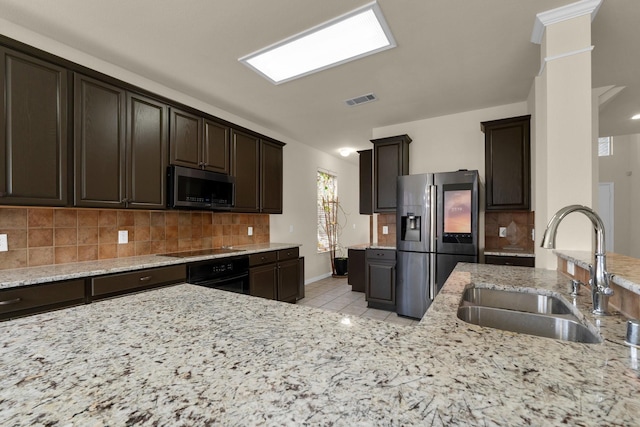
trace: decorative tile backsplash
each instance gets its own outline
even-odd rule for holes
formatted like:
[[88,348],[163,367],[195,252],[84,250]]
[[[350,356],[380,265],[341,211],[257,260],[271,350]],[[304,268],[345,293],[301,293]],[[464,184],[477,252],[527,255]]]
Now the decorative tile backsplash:
[[[378,217],[377,224],[378,244],[384,246],[396,246],[396,213],[391,213],[389,214],[379,214]],[[383,234],[383,228],[384,226],[388,227],[388,234]]]
[[[519,251],[530,253],[534,252],[534,242],[531,238],[535,223],[535,217],[534,212],[516,211],[512,212],[485,212],[485,251],[496,250]],[[499,233],[500,227],[504,227],[506,232],[506,237],[500,237]]]
[[[269,242],[269,214],[245,214],[184,211],[146,211],[33,207],[0,207],[0,234],[7,234],[9,251],[0,253],[0,269],[16,268],[57,264],[201,249],[216,248],[224,246]],[[118,231],[128,231],[128,244],[118,244]],[[248,236],[248,226],[253,227],[253,236]]]

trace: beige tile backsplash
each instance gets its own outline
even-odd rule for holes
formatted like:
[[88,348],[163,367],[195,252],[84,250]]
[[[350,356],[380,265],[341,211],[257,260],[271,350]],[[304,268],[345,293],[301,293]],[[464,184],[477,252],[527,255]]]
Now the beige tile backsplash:
[[[230,245],[261,243],[269,243],[269,214],[246,214],[181,211],[141,211],[36,207],[0,207],[0,234],[7,234],[9,251],[0,253],[0,269],[16,268],[57,264],[201,249],[214,248]],[[118,230],[127,230],[129,244],[118,244]],[[247,226],[253,227],[253,236],[247,236]]]

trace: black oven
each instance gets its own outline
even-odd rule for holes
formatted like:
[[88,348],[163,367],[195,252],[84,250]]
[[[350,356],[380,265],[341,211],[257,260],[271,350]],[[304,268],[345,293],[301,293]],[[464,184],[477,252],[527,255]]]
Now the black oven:
[[249,258],[246,256],[221,258],[191,263],[187,265],[187,283],[238,293],[249,294]]

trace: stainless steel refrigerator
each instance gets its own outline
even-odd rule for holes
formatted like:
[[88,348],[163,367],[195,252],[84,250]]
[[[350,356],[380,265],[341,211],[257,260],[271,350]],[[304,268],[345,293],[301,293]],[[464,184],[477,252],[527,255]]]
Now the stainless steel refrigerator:
[[478,172],[474,170],[462,170],[453,172],[399,176],[397,183],[397,217],[396,226],[397,234],[396,307],[398,315],[421,319],[455,266],[459,262],[478,262],[478,233],[479,193]]

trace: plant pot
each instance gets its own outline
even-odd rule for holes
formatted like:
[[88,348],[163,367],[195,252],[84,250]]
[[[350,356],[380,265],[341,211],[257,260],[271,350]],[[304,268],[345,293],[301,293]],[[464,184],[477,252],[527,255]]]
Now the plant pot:
[[334,257],[334,263],[336,276],[346,276],[348,272],[348,258],[346,257],[339,257],[341,258],[336,257],[335,259]]

